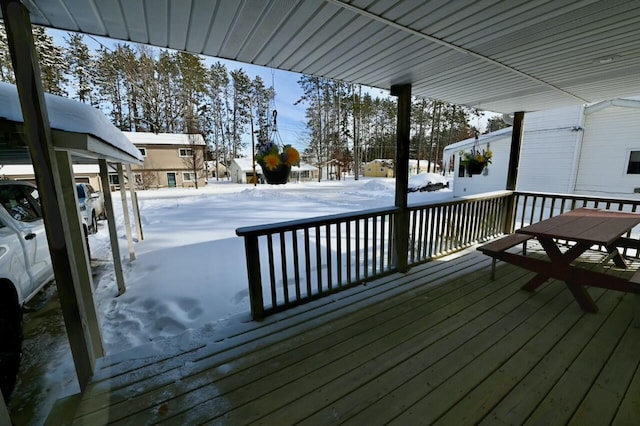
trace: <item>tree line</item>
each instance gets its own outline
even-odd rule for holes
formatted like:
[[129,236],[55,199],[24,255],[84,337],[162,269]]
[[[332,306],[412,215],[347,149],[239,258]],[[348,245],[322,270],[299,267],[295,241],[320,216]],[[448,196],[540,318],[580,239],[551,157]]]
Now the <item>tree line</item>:
[[[65,46],[59,46],[42,27],[32,26],[44,91],[87,103],[103,111],[120,130],[141,132],[202,133],[209,148],[210,158],[228,164],[231,159],[242,156],[253,133],[258,142],[269,139],[275,91],[258,76],[252,79],[242,68],[230,70],[219,61],[207,66],[200,55],[120,42],[111,48],[102,46],[92,51],[81,34],[68,33],[64,38]],[[345,170],[377,158],[395,158],[397,101],[392,96],[374,96],[361,86],[302,74],[298,82],[304,95],[295,103],[306,106],[306,147],[302,154],[303,160],[318,166],[336,159]],[[446,145],[472,136],[479,130],[468,123],[482,113],[474,109],[428,99],[413,99],[410,157],[438,164]],[[0,80],[15,83],[4,28],[0,26]],[[493,120],[494,130],[507,125],[499,120]],[[362,174],[356,167],[354,172]]]

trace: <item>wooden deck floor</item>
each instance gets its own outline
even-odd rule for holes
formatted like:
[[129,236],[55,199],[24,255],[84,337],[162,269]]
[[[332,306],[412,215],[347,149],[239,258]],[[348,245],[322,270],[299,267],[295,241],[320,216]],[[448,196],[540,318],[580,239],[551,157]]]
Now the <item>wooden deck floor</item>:
[[551,280],[533,294],[519,289],[530,273],[506,264],[498,265],[496,281],[489,280],[490,260],[474,251],[451,260],[433,262],[383,279],[251,325],[241,334],[178,354],[124,361],[117,357],[105,358],[86,392],[74,399],[76,424],[252,424],[281,425],[299,423],[308,425],[440,424],[638,424],[640,417],[640,329],[632,327],[634,296],[612,291],[589,289],[601,311],[597,314],[584,314],[563,284]]

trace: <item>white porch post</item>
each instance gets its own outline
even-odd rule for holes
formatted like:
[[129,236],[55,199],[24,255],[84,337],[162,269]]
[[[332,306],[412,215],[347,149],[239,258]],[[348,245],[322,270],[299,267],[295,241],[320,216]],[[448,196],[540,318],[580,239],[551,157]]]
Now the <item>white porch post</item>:
[[103,186],[110,189],[104,192],[105,209],[107,210],[107,217],[114,268],[118,290],[118,295],[123,294],[126,290],[124,279],[119,247],[117,232],[116,228],[114,211],[108,175],[108,166],[106,160],[99,160],[100,174]]
[[128,206],[126,193],[126,189],[124,181],[124,175],[121,163],[116,164],[118,176],[123,214],[125,225],[125,229],[127,240],[128,249],[130,261],[135,261],[135,254],[133,244],[131,226]]
[[133,210],[135,224],[136,226],[138,241],[142,241],[144,239],[141,221],[140,217],[139,206],[135,189],[135,181],[130,164],[126,164],[126,168],[129,181],[130,185],[130,193]]

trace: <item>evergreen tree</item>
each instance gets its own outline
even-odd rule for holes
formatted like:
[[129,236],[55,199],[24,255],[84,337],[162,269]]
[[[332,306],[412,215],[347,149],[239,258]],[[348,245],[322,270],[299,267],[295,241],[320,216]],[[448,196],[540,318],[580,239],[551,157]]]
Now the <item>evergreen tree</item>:
[[40,66],[43,89],[45,92],[57,95],[66,96],[66,91],[63,89],[67,82],[66,74],[69,70],[65,60],[64,49],[54,43],[53,37],[48,35],[43,27],[33,26],[32,30],[37,58]]
[[84,42],[83,36],[75,33],[67,33],[65,40],[68,46],[65,55],[69,73],[69,81],[75,92],[73,97],[81,102],[89,103],[93,105],[97,105],[97,101],[93,95],[93,87],[92,83],[95,65],[88,47]]

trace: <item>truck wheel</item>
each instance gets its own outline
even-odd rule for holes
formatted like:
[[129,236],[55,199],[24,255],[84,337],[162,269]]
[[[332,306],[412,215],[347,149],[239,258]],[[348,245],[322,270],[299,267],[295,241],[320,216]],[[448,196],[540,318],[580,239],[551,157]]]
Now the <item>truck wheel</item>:
[[21,359],[21,347],[23,337],[21,323],[21,309],[17,306],[8,306],[3,300],[0,304],[0,388],[6,402],[7,401],[15,386]]
[[95,234],[96,233],[98,232],[98,226],[97,219],[95,215],[95,212],[92,212],[91,223],[91,233]]

